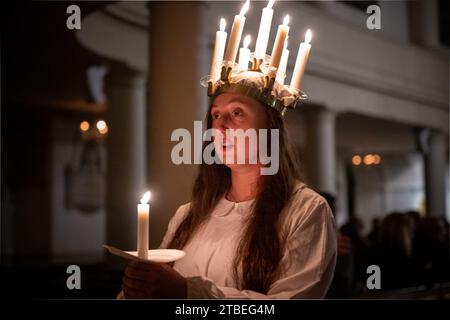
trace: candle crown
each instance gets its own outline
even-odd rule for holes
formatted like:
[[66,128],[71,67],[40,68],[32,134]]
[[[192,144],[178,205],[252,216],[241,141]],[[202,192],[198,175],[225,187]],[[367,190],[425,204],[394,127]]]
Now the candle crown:
[[[307,98],[306,94],[299,89],[307,58],[301,60],[297,59],[294,71],[296,81],[291,81],[291,85],[284,84],[284,80],[286,72],[287,57],[284,61],[282,66],[280,66],[281,59],[283,52],[287,52],[287,40],[289,28],[290,16],[285,14],[283,24],[279,26],[277,36],[273,47],[278,49],[272,51],[273,57],[270,56],[259,50],[250,54],[250,59],[251,67],[248,71],[246,67],[242,67],[226,54],[224,60],[213,59],[211,70],[216,70],[209,75],[202,78],[200,82],[202,86],[206,87],[208,96],[212,99],[224,92],[242,94],[251,97],[265,105],[278,110],[283,116],[287,109],[293,109],[303,100]],[[263,32],[267,37],[261,37],[267,43],[270,27],[270,23],[272,15],[268,15],[263,13],[260,29],[261,32],[261,26],[265,26]],[[229,40],[227,47],[227,53],[230,48],[235,48],[239,44],[243,29],[243,25],[239,31],[239,36]],[[247,0],[241,9],[240,16],[244,16],[249,6],[249,1]],[[256,48],[266,47],[266,43],[261,44],[259,40],[260,36],[258,35]],[[243,48],[246,49],[249,44],[249,35],[244,39]],[[311,39],[311,32],[309,29],[305,36],[307,44]],[[271,9],[276,0],[270,0],[266,8]],[[245,60],[242,64],[248,65]]]
[[287,109],[294,109],[298,102],[307,98],[306,94],[295,88],[276,82],[276,74],[265,69],[269,66],[261,66],[264,71],[258,70],[240,71],[234,64],[223,62],[220,79],[214,83],[209,80],[209,76],[202,78],[201,83],[203,86],[208,88],[208,96],[213,99],[217,96],[223,93],[235,93],[245,95],[258,101],[267,106],[275,109],[284,115]]

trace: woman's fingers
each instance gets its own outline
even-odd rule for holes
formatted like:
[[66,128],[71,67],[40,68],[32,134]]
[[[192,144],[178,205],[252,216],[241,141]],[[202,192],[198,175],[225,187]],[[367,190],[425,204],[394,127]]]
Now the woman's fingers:
[[122,280],[123,284],[124,284],[129,288],[147,293],[152,290],[154,287],[158,286],[160,272],[157,271],[152,268],[143,269],[131,263],[125,270],[125,275]]
[[124,293],[125,298],[129,299],[146,298],[150,297],[151,296],[144,291],[128,286],[125,282],[122,285],[122,289]]
[[139,280],[125,276],[122,280],[122,283],[126,284],[128,287],[133,288],[137,290],[145,291],[149,284],[141,280]]
[[125,297],[142,298],[152,298],[156,297],[161,298],[186,298],[186,279],[177,272],[170,266],[165,264],[151,263],[131,262],[125,270],[125,275],[122,280]]
[[143,269],[141,265],[137,265],[131,264],[126,268],[125,273],[128,277],[143,280],[149,277],[154,277],[160,274],[161,272],[161,268],[159,265],[155,265],[147,266]]
[[130,266],[125,269],[125,276],[138,280],[140,280],[144,281],[149,272],[134,268]]

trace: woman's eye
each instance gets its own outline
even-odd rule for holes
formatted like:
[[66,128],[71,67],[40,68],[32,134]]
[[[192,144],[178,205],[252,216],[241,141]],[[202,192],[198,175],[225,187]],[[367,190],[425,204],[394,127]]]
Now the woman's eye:
[[212,116],[213,119],[219,119],[220,118],[220,114],[216,113],[215,112]]
[[242,116],[242,112],[238,110],[236,110],[232,112],[233,116],[236,117]]

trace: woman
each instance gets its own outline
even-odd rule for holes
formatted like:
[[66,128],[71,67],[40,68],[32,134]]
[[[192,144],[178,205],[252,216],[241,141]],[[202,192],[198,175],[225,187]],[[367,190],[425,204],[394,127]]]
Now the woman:
[[[247,96],[234,93],[223,93],[215,97],[207,117],[208,128],[218,129],[225,134],[227,129],[279,129],[279,142],[269,141],[279,144],[279,171],[273,175],[261,175],[261,163],[251,164],[202,164],[193,189],[192,202],[180,207],[170,222],[160,248],[183,249],[187,255],[172,266],[165,264],[132,262],[127,268],[123,280],[123,297],[128,298],[239,298],[323,298],[332,279],[336,258],[336,239],[335,226],[331,211],[325,200],[300,181],[295,162],[288,145],[287,138],[281,113]],[[226,139],[214,143],[221,146],[224,158],[232,150],[237,153],[237,142]],[[246,156],[248,161],[249,150],[247,145]]]

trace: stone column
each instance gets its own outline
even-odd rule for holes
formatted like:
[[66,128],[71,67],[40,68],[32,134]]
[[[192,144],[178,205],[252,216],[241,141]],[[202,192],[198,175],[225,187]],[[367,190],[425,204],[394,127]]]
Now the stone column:
[[428,147],[425,151],[425,184],[426,206],[427,214],[431,216],[441,217],[445,217],[446,207],[446,185],[445,181],[446,177],[447,155],[447,140],[443,134],[436,132],[430,132],[428,139]]
[[136,250],[136,232],[137,204],[141,196],[146,191],[146,150],[147,146],[146,131],[146,78],[145,74],[123,66],[112,69],[106,80],[107,112],[107,122],[109,129],[107,140],[107,238],[108,244],[127,250]]
[[149,153],[148,174],[152,195],[150,230],[151,247],[157,247],[166,231],[168,222],[180,205],[189,201],[193,183],[198,166],[186,164],[176,165],[171,161],[171,150],[178,142],[171,142],[171,134],[175,129],[182,128],[188,129],[192,136],[191,144],[193,147],[193,120],[203,120],[206,109],[206,89],[200,86],[199,81],[203,75],[201,63],[205,63],[203,40],[202,13],[205,5],[200,2],[151,2],[149,6],[150,16],[150,57],[148,91],[149,95],[148,108],[148,147]]
[[307,124],[306,133],[306,140],[304,156],[305,170],[305,174],[307,181],[318,191],[336,195],[336,144],[335,125],[336,117],[335,113],[325,109],[317,107],[308,107],[305,111],[305,123]]
[[439,33],[438,0],[429,0],[425,1],[421,1],[412,1],[408,3],[409,7],[409,19],[410,37],[412,41],[418,44],[433,48],[437,48],[440,46],[439,37]]

